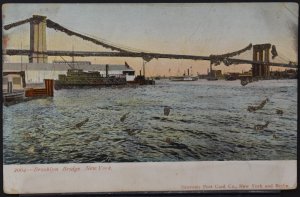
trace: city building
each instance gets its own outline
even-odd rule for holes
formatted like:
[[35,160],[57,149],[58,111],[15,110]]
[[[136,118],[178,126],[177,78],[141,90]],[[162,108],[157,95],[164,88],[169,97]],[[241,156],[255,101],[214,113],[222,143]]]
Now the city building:
[[299,72],[295,69],[287,69],[283,71],[270,71],[270,75],[271,79],[297,79],[298,73]]

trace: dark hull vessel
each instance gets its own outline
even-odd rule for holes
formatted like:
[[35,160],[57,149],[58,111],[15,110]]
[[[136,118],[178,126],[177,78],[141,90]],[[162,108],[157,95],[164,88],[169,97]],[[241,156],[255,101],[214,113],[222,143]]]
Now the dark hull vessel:
[[20,100],[24,98],[24,91],[16,91],[18,92],[7,93],[3,93],[3,101],[5,102],[9,102],[17,100]]
[[128,81],[127,83],[131,85],[155,85],[155,81],[153,80],[147,79],[143,76],[139,75],[140,76],[136,76],[134,80],[135,81]]
[[229,76],[224,79],[227,81],[234,81],[238,79],[237,77],[233,76]]
[[215,81],[219,79],[215,77],[214,77],[208,77],[207,80],[210,81]]

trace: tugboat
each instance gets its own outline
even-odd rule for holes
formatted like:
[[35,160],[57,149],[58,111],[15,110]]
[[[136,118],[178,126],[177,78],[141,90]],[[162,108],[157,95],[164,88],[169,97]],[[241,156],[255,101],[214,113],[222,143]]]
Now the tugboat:
[[77,88],[88,87],[100,87],[111,86],[122,85],[126,85],[126,77],[122,77],[108,76],[108,65],[106,65],[106,75],[105,77],[100,74],[100,72],[96,71],[90,71],[86,72],[81,69],[77,69],[73,68],[69,69],[68,68],[67,75],[60,75],[58,76],[58,80],[55,80],[55,84],[54,87],[56,90],[63,89]]
[[142,75],[140,70],[140,75],[136,76],[133,81],[128,81],[127,83],[130,85],[155,85],[155,80],[147,79],[146,80],[145,75]]
[[214,81],[218,80],[218,79],[215,72],[214,72],[212,68],[212,64],[210,64],[210,71],[208,71],[208,73],[207,80],[210,81]]

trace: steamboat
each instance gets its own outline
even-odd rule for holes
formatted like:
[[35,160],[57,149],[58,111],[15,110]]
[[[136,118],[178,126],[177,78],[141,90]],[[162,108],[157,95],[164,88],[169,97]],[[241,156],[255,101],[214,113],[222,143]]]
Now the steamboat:
[[57,90],[62,89],[80,88],[97,87],[115,86],[122,85],[126,85],[126,76],[122,77],[110,76],[106,73],[106,76],[102,76],[99,71],[84,71],[81,69],[77,69],[73,68],[68,70],[66,75],[62,74],[58,76],[58,80],[55,80],[54,88]]

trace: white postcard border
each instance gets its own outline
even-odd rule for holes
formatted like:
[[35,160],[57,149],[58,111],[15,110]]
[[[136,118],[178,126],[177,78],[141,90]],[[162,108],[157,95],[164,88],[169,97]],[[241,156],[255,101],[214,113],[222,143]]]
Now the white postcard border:
[[221,190],[280,190],[295,189],[297,186],[297,160],[285,160],[283,161],[211,161],[189,162],[158,162],[124,163],[108,163],[64,164],[43,164],[21,165],[3,165],[4,181],[4,192],[10,194],[50,193],[103,192],[131,192],[154,191],[198,191]]

